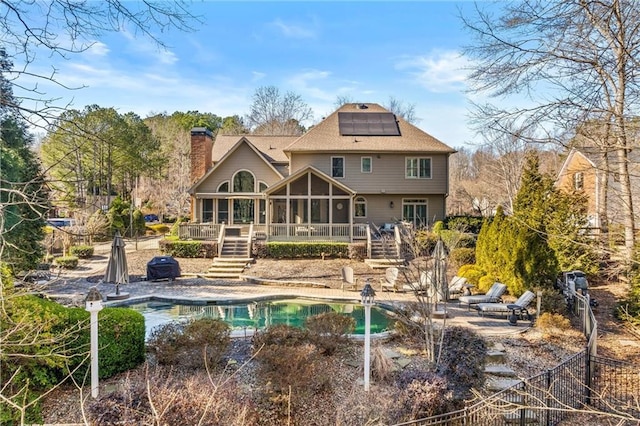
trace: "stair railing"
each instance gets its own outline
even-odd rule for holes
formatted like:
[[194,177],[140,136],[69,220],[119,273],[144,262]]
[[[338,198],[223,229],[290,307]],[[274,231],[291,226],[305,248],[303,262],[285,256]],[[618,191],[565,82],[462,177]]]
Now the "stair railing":
[[372,245],[371,234],[371,227],[369,223],[367,223],[366,231],[367,239],[367,258],[370,259],[371,257],[372,250],[371,245]]
[[254,224],[255,223],[251,222],[249,228],[247,240],[247,256],[245,257],[250,258],[251,256],[251,249],[253,238],[253,234]]
[[225,231],[225,223],[223,222],[220,227],[218,237],[218,242],[217,240],[218,246],[218,257],[221,257],[224,241],[226,229]]

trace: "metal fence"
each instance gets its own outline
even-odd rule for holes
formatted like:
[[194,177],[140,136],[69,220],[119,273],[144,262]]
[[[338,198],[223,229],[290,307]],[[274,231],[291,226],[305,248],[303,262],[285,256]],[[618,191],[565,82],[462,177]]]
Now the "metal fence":
[[637,365],[597,356],[597,340],[598,326],[590,305],[589,296],[576,295],[572,306],[587,340],[586,348],[555,367],[490,396],[474,404],[457,411],[399,424],[395,426],[478,425],[482,426],[521,425],[536,424],[550,426],[557,425],[577,410],[596,413],[608,413],[615,416],[620,425],[638,425],[640,418],[640,369]]

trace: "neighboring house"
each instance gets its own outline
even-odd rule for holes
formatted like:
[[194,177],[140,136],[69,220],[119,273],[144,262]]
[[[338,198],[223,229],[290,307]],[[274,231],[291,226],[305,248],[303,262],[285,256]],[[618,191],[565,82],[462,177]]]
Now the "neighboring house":
[[192,200],[192,223],[184,226],[185,236],[196,238],[215,238],[222,223],[227,229],[249,227],[268,240],[316,240],[349,241],[367,238],[368,225],[406,221],[418,227],[426,226],[445,217],[445,204],[449,186],[449,157],[455,150],[377,104],[346,104],[301,136],[218,135],[213,141],[211,132],[203,128],[193,128],[192,133],[192,185],[189,190]]
[[[590,227],[594,233],[607,232],[607,227],[622,224],[623,220],[621,207],[619,175],[612,171],[607,173],[607,169],[611,170],[615,169],[612,159],[607,159],[601,149],[595,148],[583,147],[578,149],[574,148],[569,153],[558,175],[556,182],[556,187],[567,192],[574,192],[583,193],[587,198],[587,213]],[[629,155],[630,161],[630,171],[634,208],[637,213],[640,200],[640,171],[638,155],[632,151]]]

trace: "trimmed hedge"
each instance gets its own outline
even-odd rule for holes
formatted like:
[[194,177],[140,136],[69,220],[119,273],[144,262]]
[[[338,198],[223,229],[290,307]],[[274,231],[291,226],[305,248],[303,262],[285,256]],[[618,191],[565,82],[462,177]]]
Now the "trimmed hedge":
[[72,246],[69,251],[71,256],[75,256],[82,259],[86,259],[92,257],[94,254],[94,247],[89,245],[78,245],[76,246]]
[[159,242],[159,246],[162,253],[171,256],[181,258],[212,258],[217,255],[218,247],[217,241],[185,241],[164,239]]
[[55,258],[54,263],[59,266],[66,269],[75,269],[78,265],[79,260],[77,256],[63,256]]
[[274,258],[314,258],[329,257],[348,258],[349,254],[349,243],[305,242],[267,242],[267,256]]

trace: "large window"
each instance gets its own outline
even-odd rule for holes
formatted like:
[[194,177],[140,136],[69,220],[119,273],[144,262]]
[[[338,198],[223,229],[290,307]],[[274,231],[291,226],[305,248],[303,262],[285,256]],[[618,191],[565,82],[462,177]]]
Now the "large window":
[[238,171],[233,178],[233,192],[254,192],[255,188],[254,177],[252,173],[248,171]]
[[355,199],[354,208],[354,216],[358,218],[363,218],[367,216],[367,203],[365,198],[363,197],[358,197]]
[[411,223],[418,229],[428,226],[428,207],[426,199],[403,199],[403,220]]
[[344,163],[344,157],[333,157],[331,158],[332,166],[332,175],[330,175],[334,178],[344,178],[345,176]]
[[419,179],[431,179],[431,158],[415,157],[406,157],[406,178]]
[[213,220],[213,215],[214,211],[213,208],[214,204],[213,199],[203,199],[202,202],[202,222],[212,222]]

